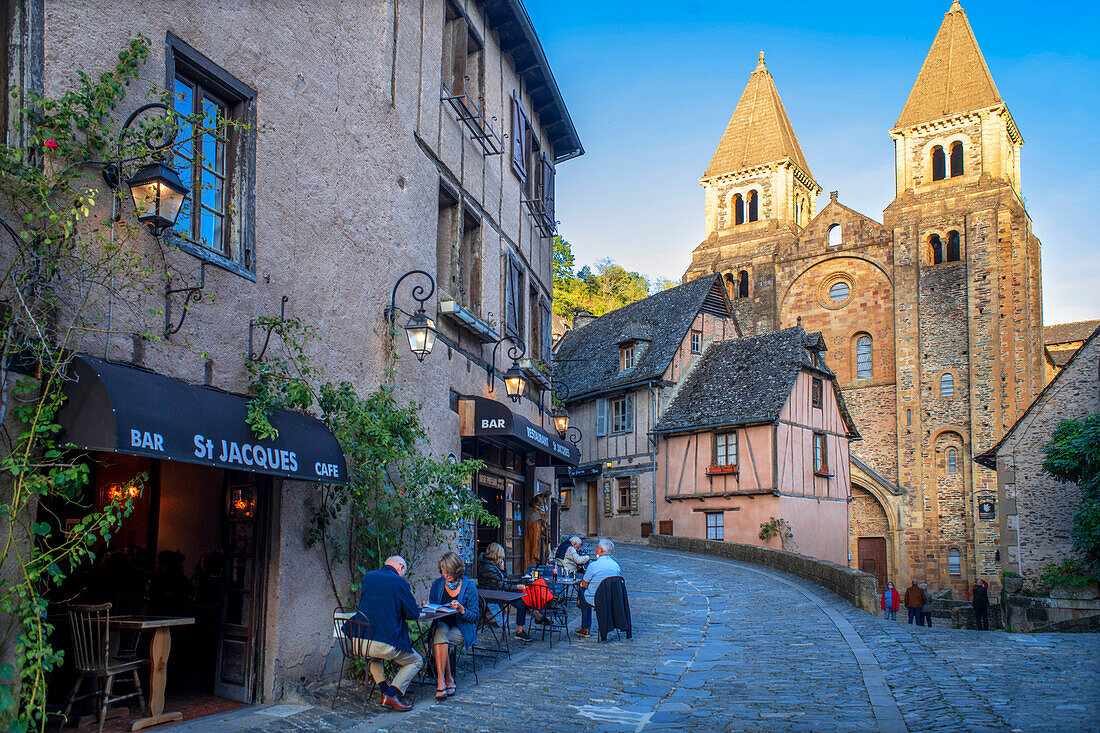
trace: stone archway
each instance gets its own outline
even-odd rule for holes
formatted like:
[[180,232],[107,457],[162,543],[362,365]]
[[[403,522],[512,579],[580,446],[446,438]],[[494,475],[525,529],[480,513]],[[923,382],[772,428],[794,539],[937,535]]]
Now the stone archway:
[[890,575],[890,529],[888,517],[882,504],[869,490],[853,482],[851,489],[851,500],[849,511],[850,564],[856,568],[875,575],[879,588],[883,588]]

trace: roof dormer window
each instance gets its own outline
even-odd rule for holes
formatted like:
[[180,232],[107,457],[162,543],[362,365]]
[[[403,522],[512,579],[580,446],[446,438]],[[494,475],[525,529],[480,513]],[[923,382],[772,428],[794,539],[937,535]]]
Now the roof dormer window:
[[620,346],[620,371],[627,371],[634,368],[635,364],[635,350],[636,342],[631,342]]

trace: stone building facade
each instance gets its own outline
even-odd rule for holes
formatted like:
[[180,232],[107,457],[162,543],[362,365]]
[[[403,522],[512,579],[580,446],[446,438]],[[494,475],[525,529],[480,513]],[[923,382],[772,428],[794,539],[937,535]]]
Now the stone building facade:
[[1074,515],[1082,499],[1082,492],[1075,484],[1059,481],[1043,469],[1046,449],[1056,428],[1065,420],[1081,419],[1100,413],[1100,328],[1095,328],[1052,380],[997,444],[976,458],[979,464],[996,471],[998,486],[996,505],[985,510],[998,516],[1000,565],[1004,570],[1019,573],[1030,583],[1036,582],[1049,564],[1057,564],[1074,555],[1071,536]]
[[[577,463],[575,451],[554,441],[546,394],[534,380],[515,403],[504,400],[505,347],[493,365],[494,343],[507,336],[523,342],[531,371],[549,357],[555,166],[584,152],[530,20],[520,0],[286,4],[114,3],[22,0],[6,4],[7,77],[53,96],[72,88],[81,69],[94,77],[112,68],[118,51],[140,34],[151,40],[151,51],[117,116],[119,121],[162,89],[175,95],[173,104],[212,105],[245,125],[219,141],[210,136],[212,172],[224,177],[226,198],[177,152],[171,161],[197,196],[176,229],[158,242],[142,231],[134,245],[170,278],[173,287],[202,285],[197,304],[171,295],[172,326],[184,315],[178,332],[149,341],[138,334],[160,330],[165,290],[123,289],[108,328],[88,333],[78,350],[131,374],[153,372],[185,391],[211,387],[237,396],[248,389],[247,361],[256,319],[284,314],[315,328],[321,339],[308,345],[307,357],[332,382],[351,381],[364,396],[392,376],[400,402],[419,402],[433,455],[483,458],[489,465],[474,481],[496,497],[503,524],[511,502],[526,504],[539,488],[551,494],[555,462]],[[257,510],[245,625],[232,695],[246,702],[278,700],[289,686],[339,667],[331,636],[333,598],[319,550],[305,548],[312,483],[244,471]],[[413,285],[424,286],[425,307],[440,329],[435,349],[421,364],[408,352],[399,323],[393,363],[386,310],[394,293],[399,308],[414,309]],[[531,427],[541,440],[524,442],[514,433],[484,434],[460,424],[460,403],[477,399],[489,403],[509,425]],[[219,489],[230,474],[173,460],[150,460],[155,472],[183,471],[174,486]],[[90,219],[105,230],[111,226],[110,194]],[[415,269],[434,276],[437,292],[413,276],[392,292],[400,277]],[[101,454],[100,474],[133,457]],[[207,522],[220,523],[221,498],[214,498]],[[88,179],[103,187],[98,169]],[[187,570],[198,560],[188,549]]]
[[824,209],[815,211],[815,181],[761,56],[702,181],[706,196],[706,239],[696,247],[684,280],[720,273],[729,285],[734,311],[747,335],[796,325],[823,333],[847,403],[864,440],[853,445],[853,494],[858,511],[853,516],[851,565],[885,564],[889,578],[916,578],[963,593],[977,576],[997,582],[998,522],[978,514],[978,504],[997,492],[993,475],[972,468],[970,457],[994,444],[1043,387],[1039,243],[1021,197],[1020,134],[996,88],[961,5],[952,2],[894,128],[896,198],[884,212],[881,223],[842,204],[834,191]]

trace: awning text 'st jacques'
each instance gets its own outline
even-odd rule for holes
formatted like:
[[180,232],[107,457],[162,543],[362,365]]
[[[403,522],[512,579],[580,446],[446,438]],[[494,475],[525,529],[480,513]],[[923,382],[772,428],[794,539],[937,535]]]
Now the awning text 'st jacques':
[[73,360],[73,379],[66,385],[67,401],[58,418],[64,430],[64,439],[83,449],[139,455],[328,483],[347,483],[346,463],[337,440],[321,422],[307,415],[277,410],[269,417],[279,436],[271,440],[256,440],[246,422],[247,397],[196,386],[145,370],[82,355]]

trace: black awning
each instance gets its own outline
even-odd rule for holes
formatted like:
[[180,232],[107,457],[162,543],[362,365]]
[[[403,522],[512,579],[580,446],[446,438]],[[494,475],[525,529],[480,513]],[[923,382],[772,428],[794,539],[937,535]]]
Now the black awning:
[[122,453],[253,472],[309,481],[344,484],[348,481],[345,459],[338,441],[322,422],[306,415],[277,409],[269,419],[278,432],[278,438],[259,441],[246,423],[248,397],[210,388],[197,386],[143,369],[82,355],[73,360],[72,377],[65,389],[67,399],[58,417],[63,430],[61,439],[85,450]]
[[500,438],[526,450],[535,449],[545,457],[544,465],[559,465],[576,466],[579,459],[579,449],[513,412],[500,402],[480,397],[471,397],[462,400],[468,413],[463,415],[466,419],[462,420],[462,435],[466,437],[491,436]]

